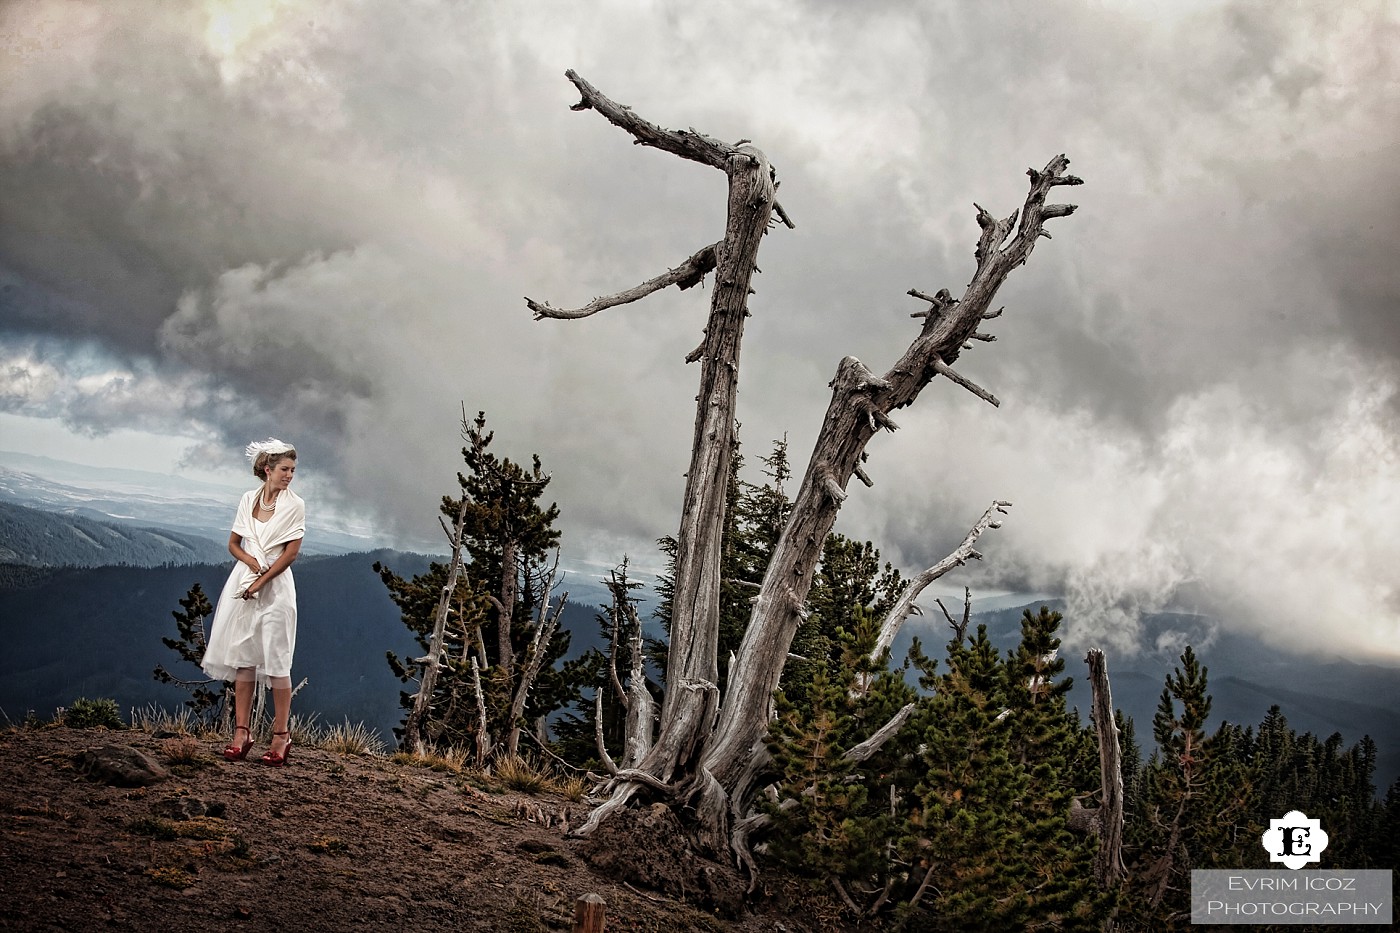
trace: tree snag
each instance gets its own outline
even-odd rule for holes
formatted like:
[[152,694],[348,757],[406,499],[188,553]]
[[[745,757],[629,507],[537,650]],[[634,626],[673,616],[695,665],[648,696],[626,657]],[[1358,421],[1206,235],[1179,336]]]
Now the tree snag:
[[425,656],[418,661],[423,665],[419,688],[414,697],[413,706],[404,722],[401,748],[421,757],[426,753],[427,745],[424,739],[424,726],[429,719],[432,698],[436,689],[437,678],[444,658],[444,641],[448,617],[461,573],[465,523],[470,501],[464,496],[458,509],[453,526],[449,529],[445,522],[440,521],[451,545],[448,580],[443,587],[436,607],[434,628],[429,640],[429,648]]
[[505,750],[506,756],[513,757],[518,756],[518,747],[525,706],[532,688],[541,668],[549,645],[559,626],[559,620],[568,599],[568,592],[562,594],[556,607],[551,611],[551,604],[558,566],[558,554],[549,572],[542,591],[543,601],[539,608],[536,630],[522,661],[523,667],[510,708],[507,721],[509,726]]
[[1101,888],[1109,889],[1120,883],[1124,874],[1122,851],[1124,820],[1124,793],[1121,765],[1121,750],[1105,657],[1102,649],[1089,649],[1086,659],[1089,668],[1092,693],[1091,716],[1098,742],[1101,776],[1101,807],[1082,811],[1090,829],[1099,837],[1099,848],[1095,858],[1095,872]]
[[1045,203],[1054,187],[1082,184],[1066,172],[1068,159],[1058,155],[1042,170],[1029,169],[1030,190],[1021,209],[999,221],[977,206],[976,272],[960,300],[945,289],[932,296],[913,292],[928,303],[918,335],[885,375],[877,375],[852,356],[841,361],[831,385],[832,396],[804,477],[762,583],[721,704],[717,681],[721,540],[732,446],[740,346],[759,244],[775,217],[792,226],[775,197],[776,177],[763,152],[746,139],[731,146],[691,130],[667,131],[614,102],[571,71],[565,73],[583,95],[575,110],[594,110],[647,146],[722,170],[730,179],[725,237],[676,268],[642,285],[570,312],[526,298],[536,318],[577,318],[639,298],[672,284],[689,288],[714,260],[714,284],[703,344],[688,358],[702,363],[693,441],[676,550],[674,601],[666,686],[656,743],[635,769],[622,769],[607,786],[608,798],[575,833],[586,835],[643,789],[659,792],[689,818],[703,848],[742,851],[729,829],[752,829],[743,819],[759,775],[773,699],[826,540],[853,475],[870,485],[863,467],[866,445],[878,431],[898,428],[889,413],[912,403],[931,380],[940,375],[997,405],[995,397],[952,368],[968,341],[985,339],[977,325],[1000,314],[989,310],[998,288],[1013,269],[1024,263],[1044,232],[1044,221],[1073,213],[1074,206]]

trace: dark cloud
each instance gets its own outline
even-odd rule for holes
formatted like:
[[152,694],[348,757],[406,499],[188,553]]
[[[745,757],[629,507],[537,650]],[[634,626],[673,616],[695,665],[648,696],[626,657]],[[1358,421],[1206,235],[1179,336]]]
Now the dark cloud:
[[[41,0],[0,8],[9,45],[0,73],[0,407],[92,432],[129,424],[199,439],[197,456],[271,434],[293,439],[342,504],[371,510],[381,531],[427,539],[457,469],[459,405],[486,410],[508,453],[541,453],[581,560],[641,559],[675,524],[698,374],[682,360],[700,339],[708,291],[669,292],[585,321],[531,323],[523,295],[571,307],[652,277],[723,233],[723,174],[640,146],[592,112],[574,113],[568,66],[655,123],[758,141],[777,167],[797,230],[776,229],[764,247],[744,352],[739,415],[750,460],[785,433],[799,465],[810,448],[837,360],[852,353],[879,370],[897,358],[915,332],[907,288],[958,290],[971,274],[975,202],[1008,215],[1025,195],[1024,170],[1065,151],[1088,184],[1065,194],[1081,206],[1007,283],[995,343],[977,346],[959,364],[1004,400],[1000,411],[937,382],[871,450],[875,490],[857,490],[839,525],[912,569],[940,558],[994,497],[1017,502],[974,582],[1068,593],[1078,636],[1131,646],[1138,615],[1192,592],[1211,594],[1233,619],[1297,645],[1375,646],[1398,633],[1388,569],[1400,557],[1372,518],[1395,516],[1396,297],[1396,67],[1382,12],[1249,2],[1000,5],[780,3],[753,17],[723,3],[640,13],[628,3],[581,12],[483,7],[253,3],[205,9]],[[1369,630],[1345,625],[1374,606],[1391,607]]]

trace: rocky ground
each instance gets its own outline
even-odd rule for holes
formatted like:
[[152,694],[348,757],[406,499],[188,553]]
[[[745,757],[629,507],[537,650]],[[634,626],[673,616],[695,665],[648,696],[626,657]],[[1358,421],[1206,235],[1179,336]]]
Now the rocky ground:
[[[254,760],[227,762],[217,755],[222,743],[146,733],[48,726],[0,732],[0,930],[297,930],[428,929],[463,931],[569,931],[579,897],[592,893],[605,899],[608,931],[839,931],[834,904],[787,879],[769,878],[759,899],[741,902],[723,868],[687,855],[671,860],[677,829],[668,813],[643,810],[603,842],[568,838],[563,830],[586,812],[586,805],[557,795],[538,797],[502,789],[489,779],[375,757],[296,747],[286,768],[267,767]],[[116,786],[85,751],[105,747],[131,747],[171,773],[149,786]]]

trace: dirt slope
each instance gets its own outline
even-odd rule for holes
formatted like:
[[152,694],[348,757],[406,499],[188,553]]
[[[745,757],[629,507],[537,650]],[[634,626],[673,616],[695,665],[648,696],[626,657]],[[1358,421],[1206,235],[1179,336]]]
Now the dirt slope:
[[[171,778],[148,787],[124,789],[82,775],[73,757],[91,746],[130,745],[167,766],[180,759],[173,740],[135,731],[53,727],[0,732],[0,930],[368,930],[539,931],[570,930],[576,898],[594,892],[607,900],[608,931],[810,931],[830,929],[831,904],[770,879],[769,897],[729,918],[697,904],[608,877],[586,859],[587,842],[566,838],[558,825],[545,825],[566,814],[576,824],[584,806],[561,798],[537,798],[470,785],[451,772],[297,747],[285,769],[217,759],[218,744],[204,744],[195,765],[176,764]],[[645,863],[655,855],[633,837],[628,858]]]

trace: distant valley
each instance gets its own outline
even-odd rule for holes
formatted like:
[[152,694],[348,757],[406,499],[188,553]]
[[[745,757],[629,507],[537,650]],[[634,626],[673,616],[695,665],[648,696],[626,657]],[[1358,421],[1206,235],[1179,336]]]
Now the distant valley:
[[[223,554],[238,498],[246,489],[224,486],[142,471],[84,466],[16,452],[0,451],[0,502],[57,514],[173,532],[179,535],[199,537],[214,542]],[[338,526],[322,522],[306,542],[307,553],[340,554],[373,549],[379,543]],[[248,489],[257,483],[250,475]]]
[[84,514],[49,512],[0,501],[0,563],[48,567],[149,566],[172,564],[213,563],[227,555],[227,548],[206,538],[168,529],[157,529],[89,517]]

